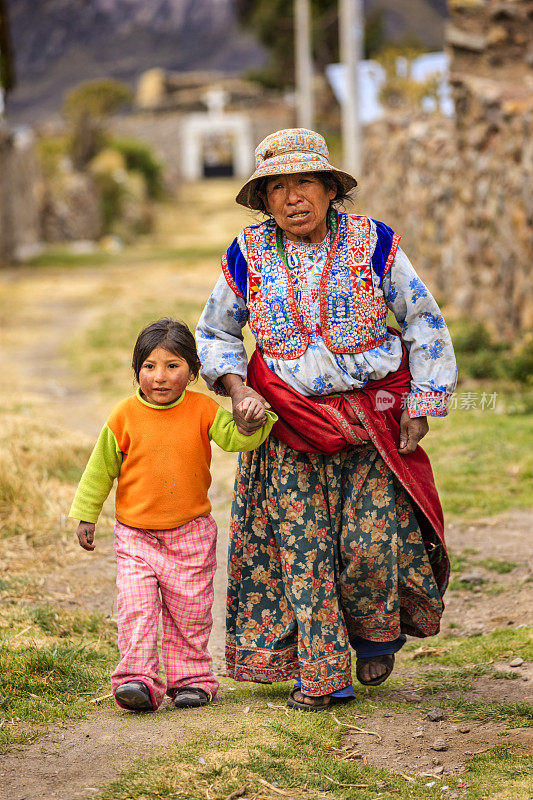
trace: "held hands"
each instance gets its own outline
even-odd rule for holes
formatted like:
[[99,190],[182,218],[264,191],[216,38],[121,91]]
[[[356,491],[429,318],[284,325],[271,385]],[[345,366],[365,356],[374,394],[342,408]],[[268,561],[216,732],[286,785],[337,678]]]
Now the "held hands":
[[400,421],[400,445],[397,452],[404,455],[414,452],[419,442],[429,431],[429,427],[426,416],[410,418],[406,408],[402,413]]
[[249,387],[245,385],[241,377],[235,374],[229,373],[221,377],[221,381],[232,401],[232,414],[238,430],[243,435],[251,435],[265,424],[266,420],[265,409],[270,407],[263,397]]
[[80,546],[84,549],[92,552],[95,548],[94,542],[95,524],[88,522],[80,521],[77,528],[76,532]]
[[266,422],[266,418],[265,409],[270,407],[263,397],[249,387],[243,384],[231,392],[232,406],[232,412],[238,431],[244,435],[250,435],[263,426]]

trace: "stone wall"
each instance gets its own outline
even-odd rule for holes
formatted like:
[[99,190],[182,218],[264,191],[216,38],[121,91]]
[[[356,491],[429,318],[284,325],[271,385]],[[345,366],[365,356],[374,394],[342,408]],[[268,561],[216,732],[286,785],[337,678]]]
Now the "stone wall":
[[40,250],[39,189],[39,170],[34,151],[33,135],[29,132],[13,133],[0,125],[0,263],[9,263],[15,260],[22,260],[36,254]]
[[[475,316],[494,317],[495,327],[508,339],[525,329],[533,329],[533,298],[531,286],[531,267],[533,256],[533,0],[487,1],[454,0],[451,4],[451,25],[447,35],[451,58],[451,77],[457,114],[456,139],[460,159],[465,233],[464,261],[469,280],[469,308]],[[469,38],[473,29],[484,39],[473,50]],[[458,33],[463,33],[463,41],[457,38]]]
[[438,116],[415,116],[406,114],[390,116],[367,127],[365,132],[364,155],[364,170],[356,196],[357,209],[372,217],[383,220],[402,236],[401,245],[440,303],[452,303],[459,311],[467,309],[468,302],[465,291],[458,280],[463,270],[461,241],[464,235],[460,180],[460,164],[454,140],[454,124],[452,120]]
[[529,0],[510,2],[458,0],[451,2],[451,26],[448,34],[456,119],[408,114],[378,122],[367,129],[361,203],[364,210],[386,221],[402,235],[405,249],[438,298],[461,314],[484,320],[501,338],[514,339],[520,331],[533,329],[533,301],[531,266],[533,259],[533,59],[533,3]]
[[40,220],[42,235],[45,242],[92,241],[99,239],[102,234],[102,217],[100,196],[94,180],[90,174],[72,170],[57,173],[53,178],[48,177],[43,183],[42,196],[40,208]]

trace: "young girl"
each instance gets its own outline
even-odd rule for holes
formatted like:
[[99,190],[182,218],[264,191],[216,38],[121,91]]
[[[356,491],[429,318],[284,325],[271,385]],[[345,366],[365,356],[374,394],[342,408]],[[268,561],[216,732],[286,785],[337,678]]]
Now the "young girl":
[[[117,404],[101,432],[77,490],[69,515],[80,521],[76,532],[82,549],[93,551],[95,524],[114,481],[117,477],[115,547],[117,560],[118,612],[118,638],[121,660],[110,678],[117,705],[138,711],[156,710],[167,692],[177,708],[205,705],[216,693],[218,688],[207,646],[212,624],[213,581],[216,565],[216,529],[207,492],[210,485],[211,439],[228,452],[252,450],[264,442],[277,418],[273,412],[267,410],[262,429],[249,436],[239,433],[231,414],[205,395],[187,390],[187,384],[196,379],[200,366],[193,335],[183,323],[164,318],[147,326],[138,337],[133,354],[132,366],[139,386],[137,393]],[[159,676],[157,633],[160,611],[162,615],[162,655],[167,682]],[[261,416],[261,406],[248,397],[239,408],[248,418]]]

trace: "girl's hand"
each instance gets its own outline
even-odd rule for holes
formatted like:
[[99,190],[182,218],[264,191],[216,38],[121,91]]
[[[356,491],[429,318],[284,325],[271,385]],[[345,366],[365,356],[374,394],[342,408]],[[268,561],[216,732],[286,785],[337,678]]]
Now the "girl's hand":
[[95,548],[94,542],[95,524],[88,522],[80,521],[77,528],[76,532],[80,546],[84,549],[92,552]]
[[247,396],[237,405],[236,409],[244,418],[248,422],[258,423],[261,427],[266,423],[265,404],[257,397]]
[[400,421],[400,444],[398,452],[403,455],[414,452],[419,442],[429,431],[429,427],[426,416],[410,418],[406,408],[402,413]]
[[265,409],[270,406],[262,396],[249,387],[242,384],[243,386],[231,393],[232,405],[232,412],[238,431],[242,434],[247,436],[252,434],[263,426],[266,421]]
[[266,402],[264,398],[249,387],[242,384],[243,387],[231,394],[232,404],[232,412],[238,431],[244,435],[251,435],[265,424],[266,421],[265,408],[270,407]]
[[245,385],[241,377],[234,374],[228,374],[221,377],[221,380],[232,401],[232,414],[238,430],[242,435],[250,435],[263,426],[266,421],[265,409],[271,407],[264,398],[251,388]]

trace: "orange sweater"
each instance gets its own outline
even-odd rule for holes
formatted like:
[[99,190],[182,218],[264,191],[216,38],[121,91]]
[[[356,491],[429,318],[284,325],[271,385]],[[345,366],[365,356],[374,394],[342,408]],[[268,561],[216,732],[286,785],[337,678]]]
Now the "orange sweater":
[[266,439],[277,417],[267,410],[267,423],[251,436],[240,435],[231,414],[207,396],[186,390],[173,404],[166,406],[153,405],[144,400],[138,392],[117,405],[101,432],[77,490],[70,512],[71,517],[88,522],[96,522],[114,481],[118,477],[116,497],[116,518],[128,527],[161,530],[178,527],[200,516],[206,516],[212,508],[207,494],[210,485],[211,439],[227,451],[234,452],[255,449]]
[[186,391],[182,402],[167,409],[145,405],[135,397],[128,398],[117,406],[108,419],[108,426],[114,435],[123,457],[116,494],[116,517],[123,524],[138,528],[167,529],[181,525],[197,517],[206,515],[212,510],[207,494],[211,481],[210,469],[211,446],[208,434],[219,408],[218,404],[207,396]]

